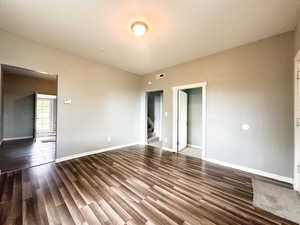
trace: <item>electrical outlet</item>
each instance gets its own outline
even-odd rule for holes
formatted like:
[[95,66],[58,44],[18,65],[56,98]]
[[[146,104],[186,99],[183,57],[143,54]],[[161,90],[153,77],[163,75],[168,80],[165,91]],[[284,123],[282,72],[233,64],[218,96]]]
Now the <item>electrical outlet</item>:
[[300,173],[300,165],[297,165],[297,173]]
[[107,138],[107,142],[111,142],[111,137],[109,135]]
[[241,128],[243,129],[241,130],[249,130],[250,129],[250,125],[248,124],[242,124]]

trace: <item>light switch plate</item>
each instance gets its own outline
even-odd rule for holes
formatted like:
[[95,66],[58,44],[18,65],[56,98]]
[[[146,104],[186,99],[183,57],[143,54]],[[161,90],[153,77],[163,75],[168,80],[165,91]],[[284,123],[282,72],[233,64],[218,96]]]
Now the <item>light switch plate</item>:
[[64,104],[71,104],[72,102],[72,100],[68,98],[64,98]]
[[300,127],[300,118],[296,118],[296,126],[299,127]]

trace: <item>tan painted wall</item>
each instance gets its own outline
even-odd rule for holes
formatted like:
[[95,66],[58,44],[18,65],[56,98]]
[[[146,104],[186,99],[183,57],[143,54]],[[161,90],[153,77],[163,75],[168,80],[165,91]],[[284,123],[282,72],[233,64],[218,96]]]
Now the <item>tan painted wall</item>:
[[[280,175],[292,177],[293,163],[293,153],[292,102],[293,90],[292,86],[293,76],[294,32],[288,33],[230,50],[166,69],[158,72],[167,72],[167,77],[157,81],[152,74],[141,77],[115,68],[97,63],[51,48],[29,41],[17,36],[0,30],[0,63],[8,64],[23,67],[34,70],[59,74],[58,99],[58,158],[69,155],[111,146],[126,144],[139,141],[140,103],[140,90],[164,89],[164,111],[169,112],[169,116],[163,119],[163,137],[168,139],[165,147],[171,147],[172,139],[172,86],[208,81],[207,137],[207,157]],[[241,130],[241,123],[249,123],[251,128],[246,132]],[[64,105],[62,100],[66,97],[72,99],[72,105]],[[107,135],[112,137],[111,144],[106,141]],[[153,85],[147,84],[150,79]]]
[[[294,32],[284,34],[236,48],[166,69],[157,72],[143,77],[142,90],[164,89],[164,111],[167,111],[169,116],[163,118],[163,138],[169,141],[163,145],[172,148],[172,124],[173,120],[172,113],[172,87],[200,82],[208,81],[207,92],[207,157],[222,161],[281,175],[291,177],[293,176],[293,69],[294,42]],[[161,72],[166,73],[166,78],[157,81],[153,75]],[[248,123],[251,130],[245,131],[240,128],[243,123]],[[152,81],[152,85],[148,85],[148,81]]]
[[[139,141],[139,130],[140,104],[139,100],[140,82],[140,77],[113,67],[97,63],[66,53],[62,51],[47,47],[12,34],[0,30],[0,63],[22,67],[37,71],[42,71],[54,74],[58,72],[58,125],[57,129],[58,137],[58,145],[57,156],[61,157],[107,147],[127,144]],[[67,105],[63,104],[63,98],[72,98],[72,105]],[[107,136],[111,136],[111,142],[107,143]]]
[[3,73],[3,96],[4,104],[3,111],[4,115],[3,122],[3,134],[4,138],[13,138],[22,137],[33,136],[34,112],[34,102],[33,93],[56,95],[57,89],[57,85],[56,80],[50,80],[25,76],[10,74]]
[[300,48],[300,17],[299,17],[297,25],[295,31],[295,56]]

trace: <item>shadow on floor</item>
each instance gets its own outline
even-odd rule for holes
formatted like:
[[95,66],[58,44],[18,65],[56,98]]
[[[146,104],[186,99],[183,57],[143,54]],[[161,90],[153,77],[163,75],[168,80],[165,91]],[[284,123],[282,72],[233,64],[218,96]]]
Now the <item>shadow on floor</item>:
[[39,165],[51,162],[55,160],[55,156],[56,142],[55,137],[48,137],[42,137],[44,138],[39,138],[35,141],[31,139],[8,141],[3,142],[0,148],[0,168],[1,172],[3,172],[25,168]]

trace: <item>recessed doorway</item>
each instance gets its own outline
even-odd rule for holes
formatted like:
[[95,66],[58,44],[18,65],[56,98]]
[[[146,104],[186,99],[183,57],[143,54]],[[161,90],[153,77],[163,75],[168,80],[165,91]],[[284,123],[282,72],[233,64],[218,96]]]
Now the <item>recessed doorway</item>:
[[47,74],[9,65],[1,65],[2,91],[2,96],[1,132],[0,163],[1,172],[9,171],[31,167],[55,161],[56,154],[57,98],[57,75]]
[[56,95],[55,95],[36,94],[36,110],[35,114],[36,114],[35,122],[36,138],[47,138],[52,137],[48,140],[55,140],[56,132]]
[[163,96],[163,91],[152,91],[146,93],[146,140],[147,144],[155,147],[162,148],[162,118]]
[[178,86],[173,88],[173,97],[174,95],[173,103],[174,109],[173,132],[173,149],[180,153],[190,156],[205,159],[206,141],[206,82],[182,86]]

